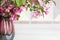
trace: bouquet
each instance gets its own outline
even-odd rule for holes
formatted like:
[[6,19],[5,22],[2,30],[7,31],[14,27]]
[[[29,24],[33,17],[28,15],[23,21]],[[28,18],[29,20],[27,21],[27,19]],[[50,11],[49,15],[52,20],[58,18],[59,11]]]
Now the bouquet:
[[42,16],[40,15],[44,16],[44,14],[48,14],[48,7],[46,5],[50,3],[50,1],[52,1],[55,5],[55,2],[53,0],[0,0],[0,18],[9,19],[14,20],[18,20],[20,16],[20,14],[23,10],[24,7],[27,11],[29,7],[30,11],[34,11],[33,12],[32,16],[37,17],[38,16]]
[[1,1],[0,6],[0,18],[8,19],[13,20],[19,20],[17,19],[21,16],[18,14],[20,14],[22,10],[21,7],[22,6],[17,6],[15,2],[15,0],[1,0],[0,3]]

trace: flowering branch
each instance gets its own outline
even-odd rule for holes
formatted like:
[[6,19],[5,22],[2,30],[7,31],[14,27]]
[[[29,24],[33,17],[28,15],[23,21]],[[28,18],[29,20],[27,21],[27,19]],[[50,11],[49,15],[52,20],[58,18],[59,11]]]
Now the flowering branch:
[[44,14],[48,14],[48,7],[46,5],[50,3],[50,1],[51,1],[55,4],[56,4],[53,0],[0,0],[0,18],[5,18],[6,19],[7,18],[13,20],[17,20],[20,16],[19,15],[23,9],[22,8],[22,7],[26,8],[27,11],[29,7],[30,11],[33,11],[33,16],[37,16],[35,17],[42,15],[44,16]]

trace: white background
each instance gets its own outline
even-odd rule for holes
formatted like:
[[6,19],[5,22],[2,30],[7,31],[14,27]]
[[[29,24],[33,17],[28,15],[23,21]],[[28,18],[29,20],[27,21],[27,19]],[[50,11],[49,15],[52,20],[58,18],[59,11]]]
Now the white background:
[[56,3],[56,5],[54,9],[54,17],[55,21],[60,21],[60,0],[54,0]]

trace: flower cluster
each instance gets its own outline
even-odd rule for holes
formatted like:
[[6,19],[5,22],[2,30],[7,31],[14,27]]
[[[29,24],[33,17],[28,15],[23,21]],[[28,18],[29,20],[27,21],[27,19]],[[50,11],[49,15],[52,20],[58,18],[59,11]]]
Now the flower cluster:
[[[23,8],[22,7],[26,8],[26,11],[29,7],[30,11],[33,11],[33,16],[37,17],[38,16],[43,15],[43,17],[45,13],[47,16],[49,7],[45,6],[51,2],[49,1],[51,1],[53,0],[0,0],[0,18],[10,19],[13,20],[17,20],[18,19],[21,12]],[[54,2],[55,1],[53,1],[53,2]]]
[[17,20],[19,17],[20,12],[21,14],[22,9],[20,7],[14,8],[14,5],[10,4],[6,7],[4,7],[0,6],[0,13],[1,19],[3,17],[4,18],[8,18],[12,20]]
[[18,20],[19,16],[20,17],[19,13],[20,14],[22,10],[21,7],[15,7],[15,5],[11,4],[6,5],[0,6],[0,20],[1,18],[13,20]]
[[48,5],[52,2],[51,1],[54,3],[56,3],[52,0],[28,0],[26,4],[27,4],[27,5],[26,9],[30,8],[30,11],[34,11],[33,12],[32,16],[36,17],[39,16],[43,16],[44,18],[44,15],[47,15],[49,11],[47,10],[51,7],[46,6]]

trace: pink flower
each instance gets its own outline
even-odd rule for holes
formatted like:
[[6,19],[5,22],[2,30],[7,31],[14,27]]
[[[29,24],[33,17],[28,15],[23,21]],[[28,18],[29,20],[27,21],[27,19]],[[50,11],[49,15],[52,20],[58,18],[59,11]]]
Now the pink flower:
[[7,9],[11,10],[14,6],[15,5],[9,4],[7,8]]
[[8,18],[11,20],[14,20],[13,17]]
[[7,12],[10,12],[10,9],[11,11],[14,6],[11,4],[9,4],[8,7],[5,8],[6,13]]
[[4,12],[5,8],[4,7],[0,7],[0,12],[3,17],[5,14]]
[[4,16],[6,14],[2,12],[2,16]]
[[48,13],[47,9],[45,12],[46,16]]
[[32,16],[35,17],[43,15],[42,14],[41,15],[39,11],[34,11],[34,12]]
[[46,8],[46,4],[44,2],[42,6],[45,8]]
[[14,15],[11,15],[10,20],[14,20]]
[[5,10],[6,12],[10,12],[10,10],[6,8]]
[[16,15],[12,15],[10,18],[10,20],[17,20],[18,18],[18,16]]
[[5,8],[0,6],[0,11],[4,11],[5,9]]
[[18,14],[21,13],[22,9],[20,8],[14,8],[13,11],[14,14]]

